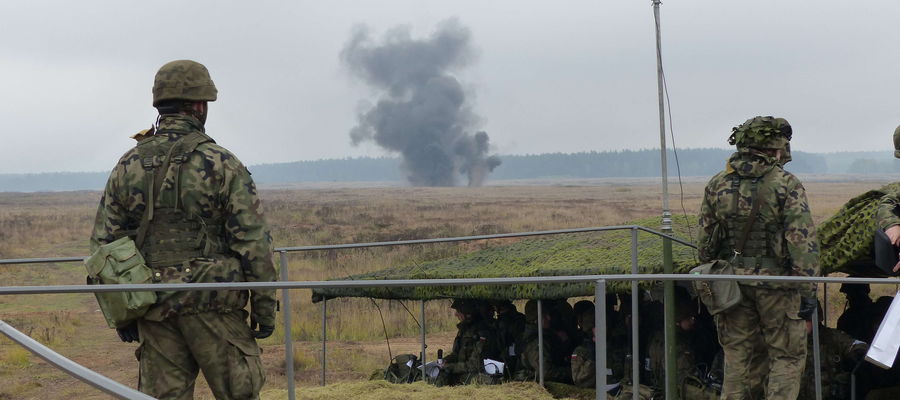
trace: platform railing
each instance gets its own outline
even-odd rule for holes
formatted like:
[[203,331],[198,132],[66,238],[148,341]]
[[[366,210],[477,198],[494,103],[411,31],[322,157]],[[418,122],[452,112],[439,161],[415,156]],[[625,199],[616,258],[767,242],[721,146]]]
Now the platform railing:
[[[690,243],[641,226],[628,225],[620,226],[560,230],[401,241],[279,248],[275,250],[280,256],[282,282],[193,283],[185,284],[102,285],[53,285],[0,287],[0,296],[19,294],[88,293],[130,291],[161,291],[255,289],[282,289],[288,392],[288,398],[295,399],[295,385],[293,373],[291,323],[292,312],[289,297],[289,290],[382,287],[484,285],[543,284],[566,283],[593,283],[595,287],[597,378],[598,383],[605,382],[605,376],[599,376],[601,371],[606,371],[606,325],[600,321],[606,321],[606,283],[612,281],[627,281],[632,283],[632,314],[638,315],[638,281],[653,281],[736,280],[746,282],[865,283],[876,284],[897,284],[896,280],[885,278],[854,278],[721,275],[712,276],[676,274],[639,274],[637,256],[638,245],[637,236],[638,231],[643,231],[680,244],[694,247]],[[397,280],[319,281],[289,281],[288,274],[287,252],[327,250],[478,240],[587,232],[610,231],[631,230],[632,273],[627,275],[601,275],[457,279]],[[83,258],[61,257],[6,260],[0,260],[0,265],[81,261]],[[817,399],[821,399],[821,382],[818,352],[818,323],[813,323],[813,330],[815,354],[814,361]],[[322,384],[325,384],[326,353],[325,338],[327,333],[325,323],[327,309],[324,301],[322,307],[323,326],[323,343]],[[632,359],[632,383],[636,388],[639,384],[639,360],[635,355]],[[422,354],[424,359],[426,325],[423,299],[422,304]],[[97,387],[96,377],[77,375],[69,370],[65,371]],[[632,318],[632,338],[639,337],[638,318]],[[632,354],[638,354],[638,340],[632,340]],[[538,379],[543,385],[544,374],[542,361]],[[666,321],[664,329],[674,329],[674,321]],[[17,341],[36,354],[38,349]],[[538,313],[542,312],[541,303],[538,299]],[[601,398],[602,391],[598,391],[597,398]],[[636,400],[639,392],[634,390]],[[119,396],[126,399],[135,397]]]

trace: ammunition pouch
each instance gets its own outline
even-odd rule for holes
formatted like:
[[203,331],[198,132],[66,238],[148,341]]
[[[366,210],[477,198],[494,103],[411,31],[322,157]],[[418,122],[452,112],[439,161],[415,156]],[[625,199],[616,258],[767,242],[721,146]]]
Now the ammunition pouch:
[[[701,301],[706,305],[710,314],[715,315],[728,310],[738,305],[742,299],[739,285],[737,281],[731,280],[699,281],[692,281],[693,287],[700,297]],[[734,266],[726,260],[713,260],[712,262],[699,265],[690,271],[691,274],[698,275],[736,275]]]
[[[131,238],[126,236],[107,244],[102,245],[89,257],[84,262],[88,275],[87,284],[143,284],[150,283],[153,279],[152,271],[146,264],[144,259]],[[152,305],[156,303],[157,299],[155,292],[102,292],[94,293],[109,328],[122,328],[143,316]]]

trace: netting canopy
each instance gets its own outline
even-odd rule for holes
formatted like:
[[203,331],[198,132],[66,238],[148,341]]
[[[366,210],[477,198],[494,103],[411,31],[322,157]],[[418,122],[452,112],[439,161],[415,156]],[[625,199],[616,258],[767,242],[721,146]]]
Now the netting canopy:
[[[379,271],[346,277],[341,280],[440,279],[455,278],[534,277],[609,274],[626,274],[631,272],[631,231],[627,230],[553,235],[523,239],[517,242],[476,251],[456,257],[421,263],[411,263]],[[573,284],[530,284],[432,287],[395,287],[316,289],[313,293],[314,299],[341,297],[365,297],[389,299],[429,299],[452,298],[505,299],[555,299],[593,295],[593,285],[589,283]],[[663,271],[662,238],[654,234],[638,231],[638,265],[641,273],[659,273]],[[676,273],[684,273],[697,264],[694,249],[673,241],[673,264]],[[672,221],[676,237],[689,241],[697,235],[696,216],[678,216]],[[634,225],[657,228],[661,219],[657,217],[632,221]],[[608,282],[608,290],[615,292],[627,290],[631,284],[627,282]]]

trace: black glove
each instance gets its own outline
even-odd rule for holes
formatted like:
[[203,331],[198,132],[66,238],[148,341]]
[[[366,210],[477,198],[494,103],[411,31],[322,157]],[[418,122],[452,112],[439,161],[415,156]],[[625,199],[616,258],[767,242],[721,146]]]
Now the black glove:
[[275,327],[265,325],[257,324],[256,319],[251,315],[250,322],[250,327],[252,335],[257,339],[263,339],[269,337],[274,331]]
[[139,341],[139,334],[137,324],[136,322],[133,322],[125,327],[116,329],[118,335],[123,342],[131,343],[132,342]]
[[803,296],[805,297],[801,297],[801,302],[800,309],[798,313],[799,317],[805,320],[810,321],[812,320],[813,313],[816,312],[817,306],[817,301],[816,297],[807,297]]

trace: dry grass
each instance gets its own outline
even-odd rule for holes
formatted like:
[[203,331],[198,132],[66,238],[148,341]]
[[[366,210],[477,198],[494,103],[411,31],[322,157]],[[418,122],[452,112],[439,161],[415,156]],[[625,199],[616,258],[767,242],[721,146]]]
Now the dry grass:
[[[637,218],[659,215],[660,191],[656,182],[614,184],[522,186],[470,188],[356,188],[350,189],[262,190],[261,195],[277,246],[292,246],[439,237],[622,224]],[[114,331],[107,329],[92,294],[71,295],[0,296],[0,318],[65,355],[112,378],[133,385],[137,377],[132,345],[119,342]],[[337,299],[328,302],[328,382],[366,379],[374,368],[384,367],[389,359],[384,329],[390,341],[390,354],[419,353],[419,303],[401,302],[363,299]],[[0,258],[86,256],[89,237],[99,192],[76,192],[72,193],[0,194]],[[433,260],[511,241],[490,241],[290,254],[290,277],[294,280],[320,280],[367,272],[409,262]],[[103,398],[97,392],[19,350],[9,341],[0,340],[0,398]],[[312,304],[309,291],[294,290],[292,296],[297,378],[303,388],[319,383],[321,362],[321,304]],[[0,281],[4,285],[83,284],[83,267],[77,264],[0,266]],[[820,223],[856,194],[880,186],[886,182],[806,183],[815,219]],[[438,348],[450,349],[455,321],[445,301],[427,302],[428,356],[433,358]],[[262,342],[268,377],[267,389],[284,388],[283,328],[279,325],[274,336]],[[671,208],[676,214],[697,212],[704,183],[696,181],[685,183],[683,209],[678,185],[672,185]],[[844,302],[835,288],[829,288],[829,321],[833,324]],[[209,398],[209,390],[200,381],[197,398]],[[891,288],[873,288],[873,294],[895,291]]]
[[[392,400],[397,399],[420,400],[432,400],[436,399],[457,400],[481,399],[488,400],[549,400],[555,398],[536,383],[511,383],[493,386],[468,386],[446,387],[439,388],[419,382],[411,384],[392,384],[385,381],[367,381],[346,383],[317,388],[311,388],[303,392],[302,397],[309,400],[341,400],[362,398],[376,400]],[[286,391],[282,390],[265,391],[261,396],[261,400],[274,400],[287,398]]]

